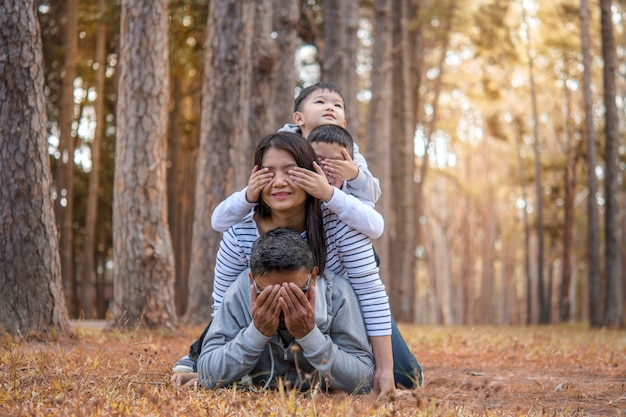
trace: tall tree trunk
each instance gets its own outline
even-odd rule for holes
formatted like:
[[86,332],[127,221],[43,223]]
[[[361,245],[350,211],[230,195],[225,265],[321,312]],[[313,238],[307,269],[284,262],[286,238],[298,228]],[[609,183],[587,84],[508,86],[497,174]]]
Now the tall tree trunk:
[[573,139],[573,134],[571,124],[571,96],[568,85],[564,82],[564,106],[565,110],[564,121],[565,152],[567,156],[567,159],[564,176],[564,207],[562,277],[560,286],[559,301],[559,322],[567,322],[571,320],[571,303],[572,259],[572,253],[574,222],[574,197],[576,180],[577,146]]
[[[268,36],[261,36],[260,34],[273,33],[273,0],[259,0],[255,3],[252,33],[260,35],[252,37],[249,51],[250,77],[246,88],[249,100],[244,104],[249,107],[245,111],[249,118],[248,127],[245,131],[247,148],[243,154],[245,158],[242,166],[240,179],[235,181],[235,185],[240,188],[247,184],[250,173],[249,169],[244,168],[252,166],[253,154],[259,141],[279,125],[275,117],[276,89],[276,84],[286,82],[276,78],[276,69],[278,58],[281,53],[275,40]],[[290,66],[295,75],[295,63]],[[295,53],[295,42],[292,47]],[[292,103],[291,98],[287,103]],[[292,64],[295,59],[291,59]],[[286,121],[281,120],[281,124]]]
[[392,309],[398,321],[412,322],[415,318],[415,253],[416,249],[415,236],[415,194],[416,186],[414,180],[415,165],[414,146],[414,126],[410,126],[413,116],[409,92],[413,91],[409,73],[411,52],[409,47],[404,43],[407,38],[407,23],[405,17],[408,10],[408,0],[394,0],[392,10],[394,55],[392,57],[392,92],[393,96],[391,136],[392,140],[391,151],[391,163],[394,168],[391,173],[391,185],[392,213],[389,223],[391,244],[390,249],[391,264],[390,279],[391,284],[390,296],[394,301]]
[[168,161],[167,177],[168,209],[168,222],[172,243],[175,268],[175,302],[177,315],[184,315],[188,294],[187,277],[183,277],[181,273],[181,235],[183,227],[179,210],[181,208],[179,198],[184,192],[178,188],[180,175],[179,171],[186,169],[181,163],[181,144],[184,140],[182,126],[185,122],[182,114],[183,100],[182,84],[184,80],[179,77],[174,77],[170,72],[170,111],[168,117],[167,149]]
[[534,63],[531,45],[531,37],[526,10],[523,6],[523,20],[526,25],[526,53],[528,66],[530,97],[531,95],[532,121],[532,127],[534,144],[533,148],[535,164],[535,183],[536,205],[537,238],[538,242],[536,265],[537,267],[537,286],[539,306],[539,324],[549,324],[550,306],[545,294],[545,288],[543,271],[544,245],[543,216],[543,207],[541,171],[541,156],[538,129],[538,122],[537,95],[534,74]]
[[293,109],[294,90],[296,85],[295,57],[296,45],[300,15],[300,2],[291,0],[276,0],[276,5],[274,11],[274,26],[277,37],[276,40],[279,53],[278,57],[279,61],[275,68],[277,82],[275,86],[275,94],[276,100],[273,106],[276,119],[279,125],[283,123],[292,121]]
[[189,288],[188,283],[193,224],[196,172],[199,136],[199,124],[194,120],[200,120],[201,84],[201,76],[192,77],[170,77],[171,83],[171,108],[168,138],[168,149],[170,164],[168,171],[168,221],[172,238],[172,244],[174,251],[176,278],[175,283],[176,305],[179,316],[186,312]]
[[70,334],[71,330],[63,292],[60,259],[58,251],[58,237],[50,188],[52,184],[48,151],[41,34],[36,14],[35,3],[31,0],[1,0],[0,5],[0,57],[2,72],[0,84],[0,228],[2,235],[0,242],[0,331],[14,334],[43,333],[55,329],[60,334]]
[[321,66],[321,79],[325,82],[334,82],[342,91],[345,99],[346,111],[347,129],[356,137],[358,133],[358,107],[356,97],[358,90],[358,79],[356,71],[357,54],[358,6],[358,0],[325,0],[322,8],[324,24],[324,41],[320,56]]
[[587,144],[587,187],[589,194],[587,201],[587,286],[589,313],[589,322],[592,328],[602,325],[602,314],[600,292],[600,223],[598,211],[598,202],[596,197],[598,193],[598,180],[596,176],[597,155],[596,144],[596,133],[593,121],[593,94],[591,90],[591,74],[593,70],[591,60],[589,33],[589,5],[587,0],[580,0],[580,28],[584,70],[583,75],[583,99],[585,107],[585,137]]
[[449,215],[445,214],[440,219],[434,220],[429,224],[433,241],[433,251],[429,257],[432,258],[436,275],[436,293],[437,303],[439,311],[440,323],[444,325],[452,325],[456,323],[453,311],[451,257],[447,236],[447,220],[449,220]]
[[[495,263],[496,259],[495,252],[495,243],[497,236],[497,220],[495,211],[491,204],[487,203],[483,208],[482,212],[483,216],[483,236],[482,249],[482,269],[480,295],[480,323],[485,324],[494,324],[494,319],[493,314],[494,310],[493,305],[495,281]],[[487,189],[492,191],[489,195],[493,195],[493,188],[490,185]]]
[[601,14],[602,54],[604,63],[603,76],[605,116],[605,135],[606,139],[604,156],[605,162],[605,266],[606,281],[604,325],[614,327],[622,324],[622,287],[621,242],[619,216],[619,148],[620,144],[619,121],[616,103],[616,83],[615,79],[616,63],[611,6],[611,0],[600,0]]
[[111,248],[107,245],[102,245],[105,247],[99,248],[96,257],[96,294],[97,316],[100,318],[106,318],[109,311],[109,304],[107,296],[107,276],[108,274],[106,265],[109,260],[108,254],[109,254]]
[[[461,248],[460,275],[459,273],[461,298],[460,305],[460,324],[467,325],[474,325],[475,283],[475,245],[474,241],[475,231],[474,199],[470,193],[465,193],[460,205],[461,216]],[[470,183],[474,180],[472,158],[466,158],[462,168],[464,171],[464,178],[466,182]]]
[[95,284],[96,280],[95,255],[95,242],[98,202],[102,142],[105,131],[105,123],[104,110],[105,96],[106,44],[106,29],[105,18],[107,7],[105,0],[98,0],[98,8],[100,16],[96,31],[95,61],[94,65],[97,65],[95,77],[95,86],[97,94],[95,103],[96,121],[96,127],[94,139],[91,145],[91,169],[88,186],[85,219],[85,233],[83,242],[81,292],[81,304],[83,313],[86,318],[96,318]]
[[77,290],[74,275],[73,240],[73,180],[74,158],[74,139],[72,125],[75,117],[74,100],[74,88],[73,84],[76,73],[76,66],[78,42],[78,0],[66,0],[65,4],[64,51],[63,78],[61,90],[61,96],[59,120],[59,129],[60,133],[59,142],[60,161],[58,161],[55,186],[57,194],[55,212],[60,234],[59,246],[66,304],[71,317],[77,317]]
[[211,300],[215,262],[220,240],[220,233],[213,231],[209,224],[212,210],[233,191],[234,168],[242,169],[246,167],[249,176],[251,165],[244,157],[248,144],[242,143],[243,131],[248,128],[249,115],[243,110],[250,109],[245,103],[250,92],[245,89],[250,78],[249,66],[238,57],[248,57],[252,34],[251,30],[255,4],[233,0],[210,1],[203,87],[203,96],[197,182],[189,286],[189,297],[185,321],[196,324],[207,323],[211,316]]
[[520,195],[524,203],[522,217],[524,232],[524,266],[525,288],[525,318],[523,322],[528,325],[532,323],[532,286],[530,258],[530,231],[528,211],[528,199],[526,191],[527,187],[526,182],[526,176],[524,166],[524,161],[522,155],[522,138],[523,134],[522,129],[523,122],[516,116],[514,125],[515,127],[514,133],[516,141],[516,145],[518,164],[518,172],[520,184]]
[[117,133],[113,214],[114,236],[114,287],[113,326],[130,328],[139,322],[150,328],[163,327],[173,329],[178,327],[174,301],[174,262],[170,235],[167,222],[166,166],[166,138],[168,114],[169,80],[168,36],[168,0],[138,1],[122,0],[120,76],[117,115]]
[[[376,0],[374,8],[374,41],[372,54],[373,61],[371,79],[372,98],[369,105],[367,123],[367,138],[366,147],[370,155],[377,156],[368,161],[371,171],[377,174],[383,194],[377,203],[377,209],[382,215],[384,219],[390,219],[390,209],[392,198],[390,191],[391,187],[391,111],[392,107],[391,86],[391,51],[392,47],[391,26],[391,3],[386,0]],[[386,222],[386,232],[374,243],[380,259],[380,275],[388,289],[389,288],[390,272],[390,235],[389,228],[390,222]]]

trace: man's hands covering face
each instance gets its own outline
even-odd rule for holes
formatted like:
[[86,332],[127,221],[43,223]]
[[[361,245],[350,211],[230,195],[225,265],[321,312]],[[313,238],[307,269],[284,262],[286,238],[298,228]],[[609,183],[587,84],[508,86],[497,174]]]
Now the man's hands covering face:
[[315,324],[315,286],[311,285],[306,295],[298,286],[293,283],[283,283],[280,292],[280,296],[279,303],[284,313],[285,324],[290,334],[299,339],[307,335],[313,328]]
[[280,313],[283,312],[285,326],[291,335],[298,339],[307,335],[313,328],[315,324],[315,289],[313,284],[306,295],[295,283],[282,283],[284,284],[267,286],[258,296],[252,285],[252,318],[257,329],[266,336],[272,336],[277,330],[280,324]]
[[281,308],[279,304],[279,297],[280,285],[271,285],[267,287],[257,296],[255,288],[252,284],[252,317],[255,327],[264,335],[269,337],[276,333],[279,325]]

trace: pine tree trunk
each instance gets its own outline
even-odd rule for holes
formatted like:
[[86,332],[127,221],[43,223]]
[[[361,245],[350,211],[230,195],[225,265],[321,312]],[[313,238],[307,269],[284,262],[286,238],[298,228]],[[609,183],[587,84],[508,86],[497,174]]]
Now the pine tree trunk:
[[[251,169],[251,161],[244,156],[249,144],[242,141],[249,119],[247,100],[249,93],[250,66],[244,59],[249,56],[252,35],[250,31],[255,5],[234,0],[219,1],[210,3],[203,86],[203,96],[197,183],[189,283],[189,299],[184,321],[195,324],[206,324],[210,319],[214,266],[221,235],[212,229],[210,221],[212,210],[233,191],[234,170],[246,167],[248,176]],[[236,187],[242,187],[248,182],[246,177],[246,183],[237,183]]]
[[[496,259],[495,252],[495,247],[497,222],[496,215],[494,208],[488,203],[483,208],[482,214],[483,220],[483,227],[482,260],[482,269],[480,295],[480,323],[490,325],[494,324],[493,307],[495,280],[495,263]],[[494,190],[491,186],[487,190]]]
[[168,31],[168,5],[166,0],[132,2],[124,0],[122,4],[122,20],[120,60],[120,76],[117,115],[117,133],[113,214],[114,236],[114,288],[113,325],[117,327],[134,327],[140,322],[149,328],[164,327],[172,329],[178,325],[174,302],[174,262],[170,235],[167,223],[166,178],[165,168],[169,86]]
[[587,291],[589,299],[588,303],[589,309],[589,322],[592,328],[602,325],[602,314],[600,292],[600,218],[596,196],[598,192],[598,180],[596,176],[597,155],[596,144],[596,134],[593,119],[593,94],[591,90],[591,76],[592,70],[589,34],[589,6],[587,0],[580,0],[581,40],[584,70],[583,77],[583,99],[585,107],[585,137],[587,145],[587,188],[589,192],[587,200]]
[[[474,325],[474,295],[475,269],[474,265],[475,255],[474,243],[473,238],[475,234],[475,227],[473,203],[471,195],[466,194],[461,203],[461,211],[465,214],[461,216],[461,261],[459,277],[461,286],[459,290],[461,294],[460,310],[460,324],[467,325]],[[472,183],[474,176],[472,170],[472,158],[467,158],[463,168],[465,172],[464,176],[466,181]]]
[[[543,228],[543,206],[541,173],[540,148],[538,129],[538,125],[539,121],[536,96],[537,97],[534,74],[534,62],[530,42],[530,33],[527,25],[527,35],[526,52],[528,64],[529,81],[529,85],[531,100],[533,136],[534,144],[533,148],[535,165],[535,184],[536,206],[537,237],[538,243],[536,264],[537,262],[537,286],[539,306],[539,324],[549,324],[549,302],[545,294],[545,288],[543,270],[544,235]],[[527,22],[526,11],[523,7],[523,22]]]
[[0,168],[0,328],[0,333],[24,334],[55,331],[59,334],[70,334],[71,330],[62,287],[61,265],[58,250],[58,235],[55,223],[53,203],[51,197],[51,177],[48,150],[41,35],[33,0],[1,0],[0,5],[0,61]]
[[[89,177],[85,218],[85,234],[83,242],[81,292],[81,300],[82,312],[87,319],[96,317],[95,285],[96,279],[95,256],[95,240],[100,179],[101,153],[102,141],[105,131],[104,105],[105,101],[106,37],[106,25],[103,19],[97,23],[96,36],[96,44],[95,61],[97,65],[95,80],[95,87],[98,95],[95,102],[96,122],[96,129],[94,139],[91,145],[91,170]],[[106,0],[98,0],[98,8],[102,19],[106,12]]]
[[391,187],[391,112],[392,105],[391,98],[391,49],[392,44],[391,31],[391,3],[386,0],[376,0],[375,7],[373,47],[372,83],[371,87],[372,95],[368,110],[366,149],[369,155],[376,155],[368,161],[369,167],[379,180],[383,193],[375,206],[386,221],[385,232],[374,244],[380,259],[380,275],[388,289],[390,286],[390,265],[391,261],[389,248],[390,242],[389,222],[392,197],[390,193]]
[[170,121],[168,131],[168,217],[174,252],[176,277],[175,284],[176,303],[178,315],[183,315],[187,309],[188,291],[188,283],[193,223],[193,216],[199,135],[199,124],[190,122],[200,119],[201,86],[200,82],[201,76],[191,78],[187,77],[171,77],[171,104]]
[[300,15],[300,2],[291,0],[275,0],[276,4],[274,10],[274,25],[277,37],[276,42],[279,53],[278,57],[279,61],[275,68],[276,74],[276,79],[280,81],[276,83],[274,110],[276,119],[279,125],[292,121],[293,109],[294,90],[296,85],[296,77],[295,62],[294,58],[296,50],[296,43],[293,41],[297,38]]
[[454,324],[452,309],[452,291],[449,248],[446,236],[446,231],[442,221],[433,221],[430,225],[434,249],[431,255],[435,266],[436,276],[436,295],[438,302],[440,319],[442,325],[450,325]]
[[73,236],[73,180],[74,158],[74,139],[72,135],[74,118],[74,88],[73,84],[76,72],[76,66],[78,43],[78,0],[65,0],[65,20],[64,65],[59,118],[59,128],[60,132],[59,143],[60,160],[57,165],[56,188],[56,202],[55,211],[60,234],[59,246],[66,304],[71,317],[77,317],[77,290],[74,275]]
[[605,294],[604,326],[616,327],[622,324],[622,295],[621,232],[619,220],[619,148],[620,144],[619,121],[616,103],[616,62],[611,7],[611,0],[600,0],[601,13],[602,53],[604,63],[603,76],[605,116],[605,133],[606,141],[604,153],[605,165],[605,272],[606,279]]
[[324,23],[324,43],[319,55],[321,63],[321,79],[325,82],[333,82],[341,89],[345,99],[347,128],[355,138],[358,138],[359,131],[358,114],[358,103],[356,99],[358,88],[358,78],[356,74],[357,51],[358,9],[358,0],[325,0],[322,8]]
[[518,161],[518,173],[520,185],[520,196],[524,204],[523,208],[522,217],[524,232],[524,249],[523,253],[524,261],[524,265],[525,303],[525,318],[521,321],[525,324],[531,324],[532,320],[532,294],[531,285],[532,281],[531,276],[530,253],[530,231],[528,211],[528,199],[527,194],[526,176],[524,166],[524,160],[522,156],[522,121],[516,117],[514,124],[514,134],[516,141],[516,153]]
[[415,218],[415,194],[416,186],[414,182],[415,161],[414,152],[414,126],[410,126],[411,114],[411,101],[408,94],[413,90],[408,71],[410,64],[410,50],[404,43],[407,38],[405,15],[408,9],[408,2],[401,0],[394,0],[392,10],[394,55],[392,57],[392,119],[391,136],[392,140],[391,151],[391,164],[393,168],[391,175],[391,184],[392,214],[385,225],[390,229],[390,266],[390,298],[395,300],[391,307],[397,321],[412,322],[415,317]]
[[[270,37],[259,35],[265,33],[271,33],[273,29],[273,0],[260,0],[255,3],[252,32],[260,36],[252,36],[248,57],[250,76],[246,89],[249,100],[243,104],[249,106],[245,111],[249,118],[248,125],[241,143],[246,143],[245,150],[241,153],[243,158],[242,163],[235,178],[235,186],[241,188],[247,184],[252,164],[254,151],[259,141],[266,135],[283,124],[285,120],[278,122],[275,117],[276,85],[287,80],[278,80],[276,70],[281,52],[278,48],[277,42]],[[289,68],[294,69],[295,63]],[[295,51],[295,44],[292,45]]]
[[563,238],[562,277],[560,286],[559,301],[559,322],[567,322],[571,320],[571,305],[572,259],[572,251],[574,227],[574,197],[576,181],[575,175],[576,173],[577,151],[576,144],[573,139],[573,133],[571,130],[571,99],[569,89],[564,83],[564,107],[566,111],[564,115],[566,150],[567,160],[564,175],[564,207]]

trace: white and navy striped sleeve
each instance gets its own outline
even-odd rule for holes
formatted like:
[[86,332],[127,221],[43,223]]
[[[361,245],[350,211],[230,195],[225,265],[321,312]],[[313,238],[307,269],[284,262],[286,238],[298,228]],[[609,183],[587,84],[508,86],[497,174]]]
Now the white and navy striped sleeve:
[[258,233],[255,222],[248,216],[247,218],[233,226],[224,233],[217,253],[214,273],[213,300],[213,306],[214,314],[219,310],[223,297],[227,290],[242,272],[248,268],[252,243],[258,238]]
[[391,316],[388,297],[383,283],[379,275],[379,270],[376,264],[372,243],[368,237],[353,229],[337,219],[335,214],[328,210],[324,210],[324,224],[327,246],[327,258],[326,268],[340,275],[347,277],[359,300],[367,331],[369,336],[387,336],[391,334]]

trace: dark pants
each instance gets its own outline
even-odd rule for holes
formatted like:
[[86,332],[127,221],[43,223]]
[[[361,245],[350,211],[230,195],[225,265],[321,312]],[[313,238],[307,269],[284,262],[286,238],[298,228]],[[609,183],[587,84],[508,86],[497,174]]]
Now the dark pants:
[[[394,372],[395,382],[397,386],[403,386],[404,388],[411,389],[421,385],[422,371],[421,366],[415,357],[410,351],[405,341],[400,333],[395,321],[392,316],[391,321],[392,335],[391,333],[392,350],[394,362]],[[210,326],[210,322],[198,340],[193,343],[190,348],[189,355],[196,362],[198,358],[202,347],[202,342]],[[194,362],[194,370],[197,370],[196,365]]]
[[415,357],[410,351],[405,341],[400,333],[395,321],[392,316],[391,323],[392,332],[391,337],[394,366],[394,375],[396,386],[402,386],[408,389],[414,388],[422,384],[422,370],[421,366]]

